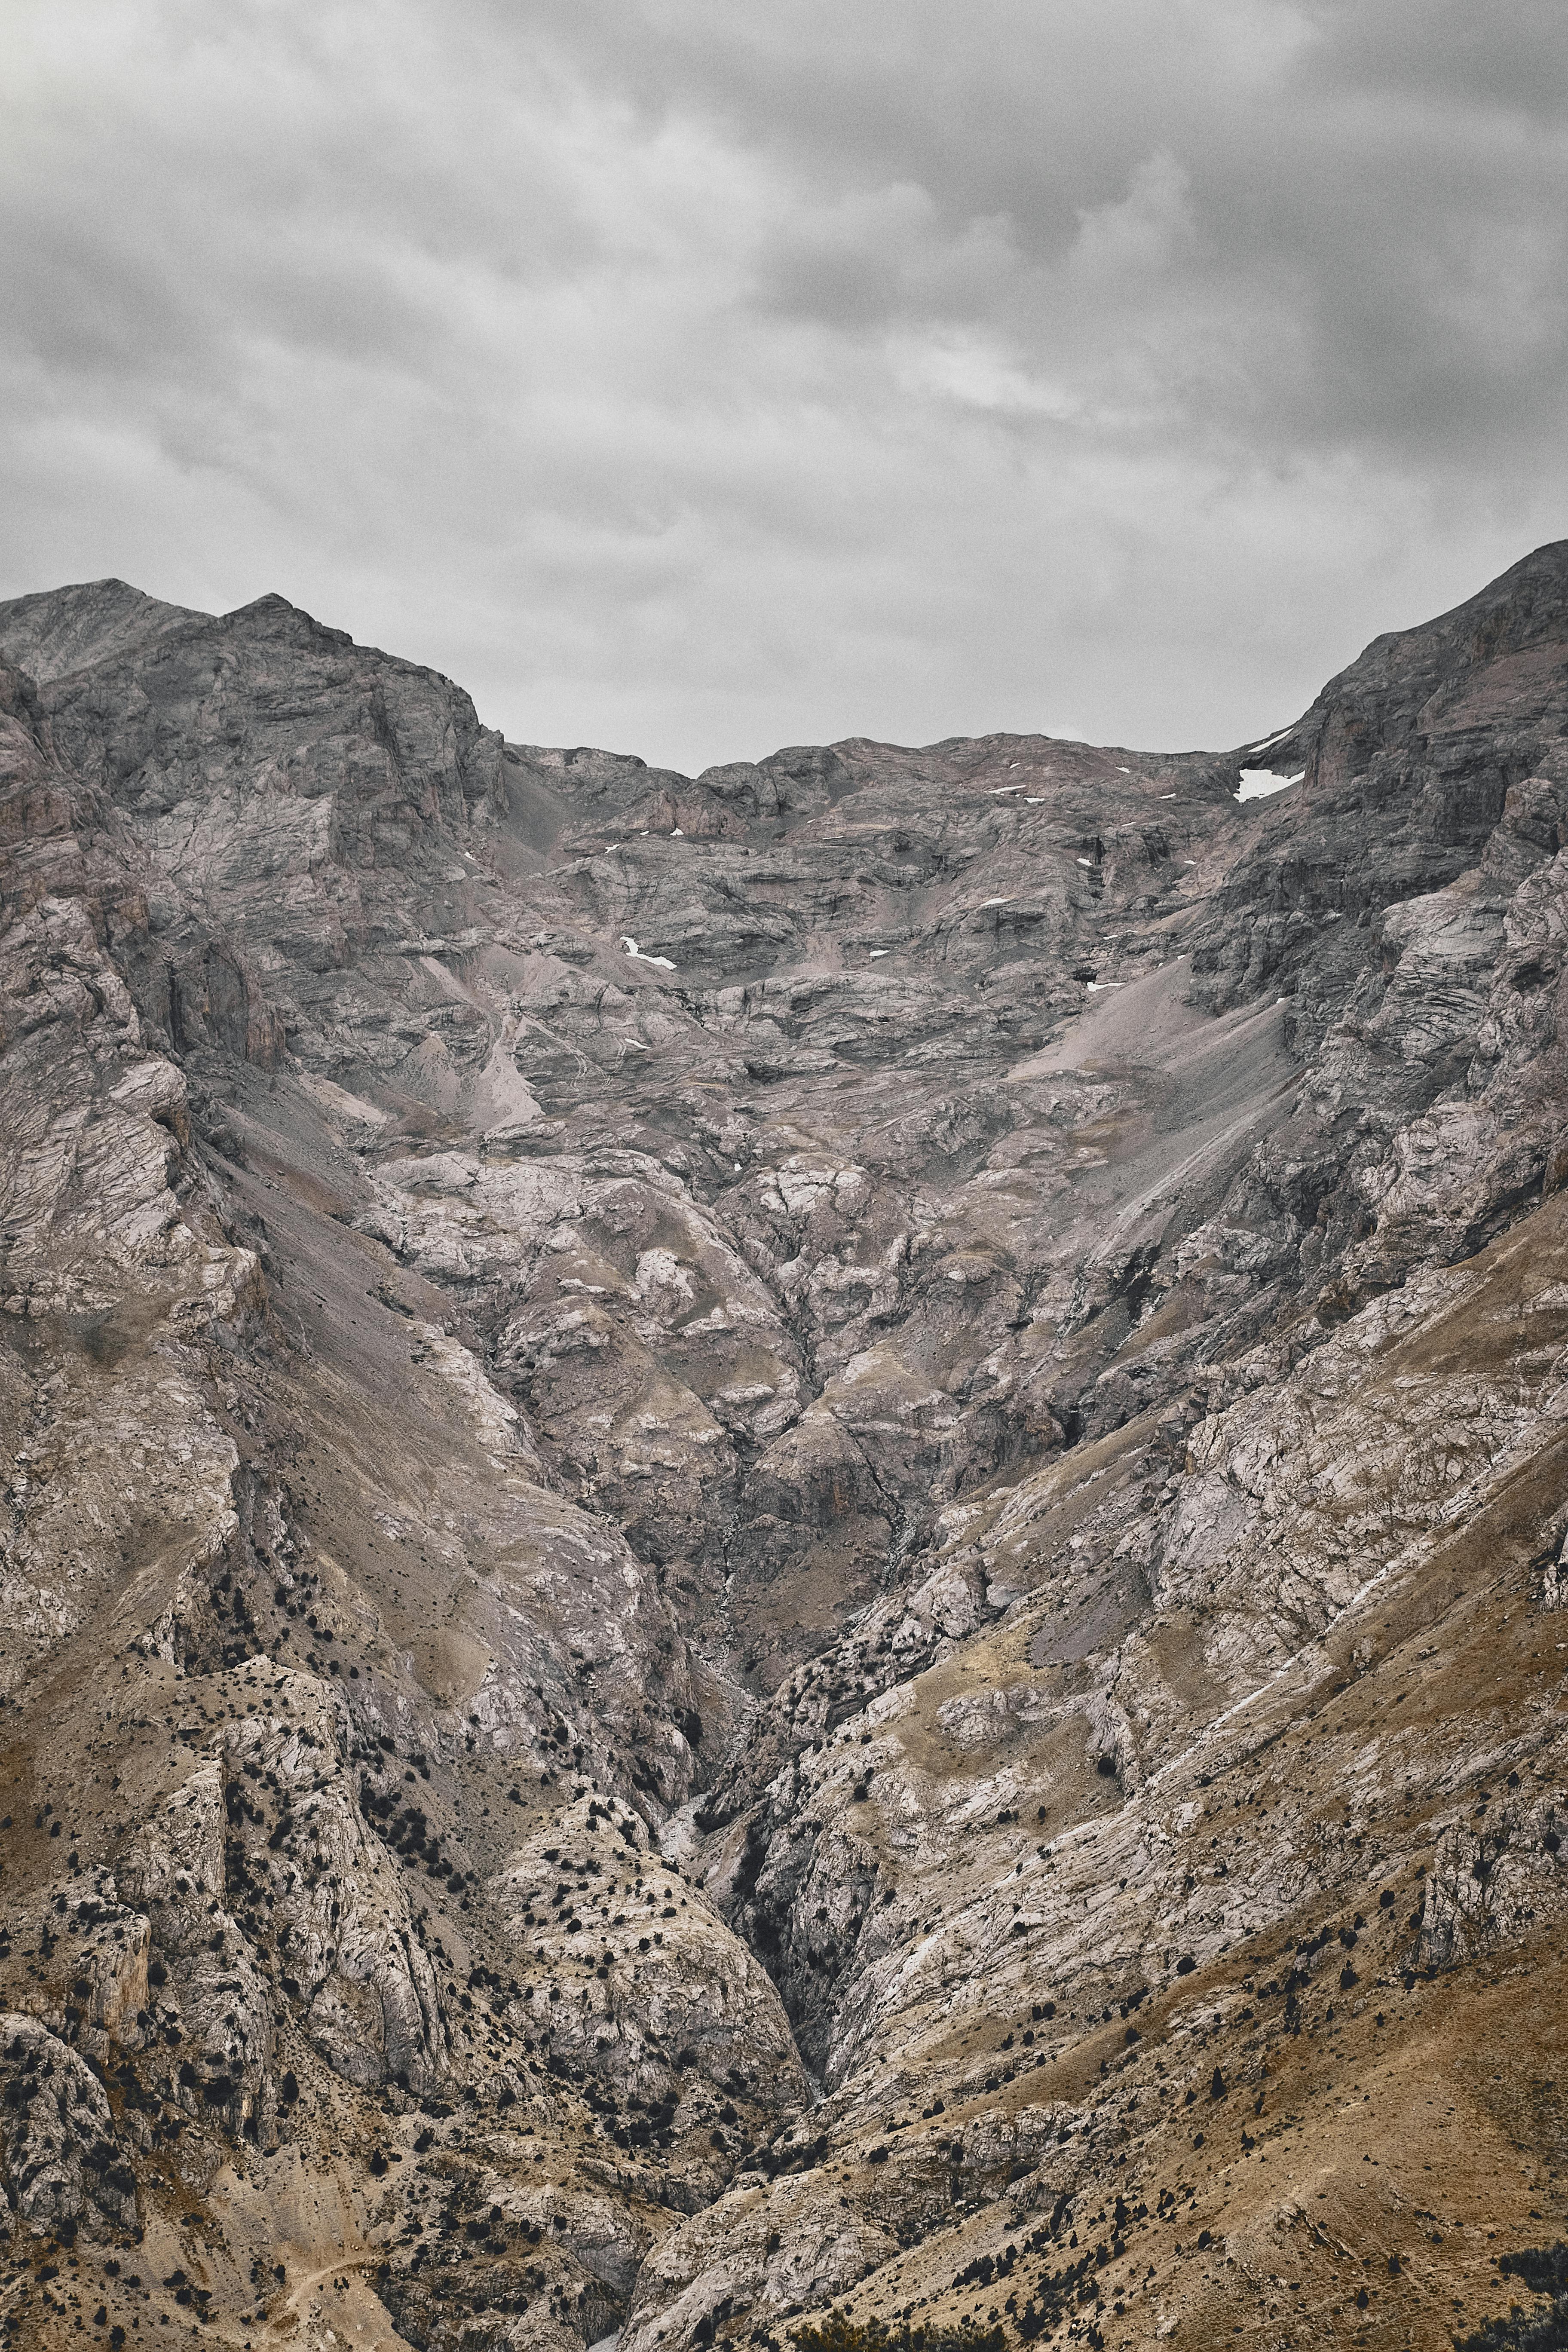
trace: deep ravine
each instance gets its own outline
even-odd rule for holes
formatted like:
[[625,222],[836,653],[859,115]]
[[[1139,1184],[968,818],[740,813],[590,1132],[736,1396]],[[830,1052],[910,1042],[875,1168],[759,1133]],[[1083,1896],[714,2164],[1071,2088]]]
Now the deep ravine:
[[[1568,545],[1551,546],[1427,627],[1377,640],[1267,748],[1171,757],[1005,735],[910,750],[858,740],[680,778],[622,755],[503,743],[451,682],[362,646],[276,597],[213,619],[103,581],[0,605],[0,2171],[10,2231],[0,2326],[19,2347],[186,2332],[223,2345],[539,2347],[910,2343],[1446,2347],[1518,2301],[1545,2311],[1563,2224],[1568,1448],[1568,1076],[1559,1034],[1568,913]],[[1262,761],[1300,782],[1239,800]]]

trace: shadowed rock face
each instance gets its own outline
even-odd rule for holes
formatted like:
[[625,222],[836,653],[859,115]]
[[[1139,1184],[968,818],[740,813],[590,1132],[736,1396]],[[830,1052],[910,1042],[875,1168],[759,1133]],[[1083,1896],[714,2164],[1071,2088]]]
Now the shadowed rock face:
[[[1428,627],[1378,641],[1265,746],[1172,758],[1007,735],[908,750],[858,740],[679,777],[623,755],[505,744],[449,681],[355,645],[275,597],[215,620],[102,582],[0,605],[0,2168],[13,2241],[12,2341],[55,2344],[76,2305],[101,2330],[208,2316],[234,2339],[479,2347],[785,2342],[836,2298],[854,2319],[1100,2342],[1442,2345],[1509,2301],[1491,2258],[1562,2234],[1565,1780],[1559,1643],[1568,1453],[1568,1080],[1558,1034],[1568,901],[1568,547],[1554,546]],[[1295,782],[1241,800],[1255,769]]]

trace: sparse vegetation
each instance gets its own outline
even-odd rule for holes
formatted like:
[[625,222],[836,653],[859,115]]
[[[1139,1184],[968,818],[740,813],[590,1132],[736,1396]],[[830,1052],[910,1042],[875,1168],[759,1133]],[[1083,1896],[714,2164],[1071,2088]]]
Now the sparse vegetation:
[[1527,2249],[1500,2258],[1498,2266],[1500,2276],[1517,2278],[1530,2294],[1551,2297],[1547,2309],[1528,2313],[1516,2304],[1506,2317],[1488,2318],[1474,2333],[1455,2339],[1457,2352],[1568,2352],[1568,2246],[1560,2241],[1549,2249]]
[[952,2326],[901,2321],[889,2325],[873,2317],[863,2320],[836,2311],[794,2332],[792,2340],[798,2352],[1005,2352],[1006,2337],[1003,2326],[965,2321]]
[[[626,2322],[624,2248],[679,2220],[706,2274],[644,2270],[668,2352],[973,2352],[1372,2334],[1496,2352],[1568,2352],[1568,2248],[1500,2251],[1557,2229],[1568,2076],[1562,2031],[1568,1524],[1558,1440],[1567,1308],[1561,1066],[1529,1041],[1562,976],[1541,915],[1567,828],[1568,542],[1496,603],[1338,681],[1307,791],[1237,829],[1230,765],[997,739],[908,752],[862,740],[687,781],[605,755],[501,747],[457,691],[266,601],[210,625],[107,583],[41,600],[68,671],[0,690],[3,799],[0,1399],[8,1605],[0,1643],[0,2169],[14,2210],[0,2333],[19,2352],[68,2339],[278,2341],[367,2270],[407,2342],[598,2341]],[[364,2244],[310,2242],[326,2173],[348,2175]],[[263,2159],[281,2142],[302,2179],[284,2267]],[[510,1059],[542,1115],[500,1126]],[[1426,985],[1461,935],[1474,986]],[[616,947],[620,908],[669,958]]]

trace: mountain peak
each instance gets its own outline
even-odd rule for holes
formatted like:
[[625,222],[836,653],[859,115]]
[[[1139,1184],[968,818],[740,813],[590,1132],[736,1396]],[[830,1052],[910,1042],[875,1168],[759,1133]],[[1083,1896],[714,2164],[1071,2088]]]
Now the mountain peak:
[[[73,2261],[115,2333],[208,2315],[236,2340],[312,2330],[392,2345],[995,2348],[1075,2336],[1162,2351],[1349,2322],[1344,2262],[1378,2340],[1433,2352],[1496,2305],[1482,2252],[1524,2294],[1555,2291],[1568,1759],[1556,1631],[1566,1595],[1568,679],[1563,547],[1540,550],[1449,615],[1375,642],[1292,725],[1242,753],[1163,755],[1004,732],[910,748],[858,736],[681,776],[626,754],[501,743],[449,681],[331,632],[276,593],[215,619],[99,581],[0,606],[0,650],[36,681],[9,709],[0,855],[0,1336],[10,1790],[0,1816],[0,2163],[15,2200],[14,2336],[46,2347]],[[1237,806],[1241,762],[1288,761],[1292,789]]]

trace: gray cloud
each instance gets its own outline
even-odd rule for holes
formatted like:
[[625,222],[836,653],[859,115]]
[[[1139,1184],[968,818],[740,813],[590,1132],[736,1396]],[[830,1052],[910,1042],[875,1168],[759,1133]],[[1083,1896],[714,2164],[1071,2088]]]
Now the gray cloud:
[[689,766],[855,730],[911,740],[1014,725],[1152,744],[1234,740],[1283,721],[1367,635],[1451,603],[1534,542],[1568,530],[1568,82],[1556,0],[1487,15],[1441,0],[1194,0],[773,1],[765,11],[697,0],[385,0],[372,16],[342,0],[23,0],[0,107],[0,486],[8,520],[0,593],[115,571],[173,600],[225,607],[274,586],[331,620],[458,675],[513,736],[613,742]]

